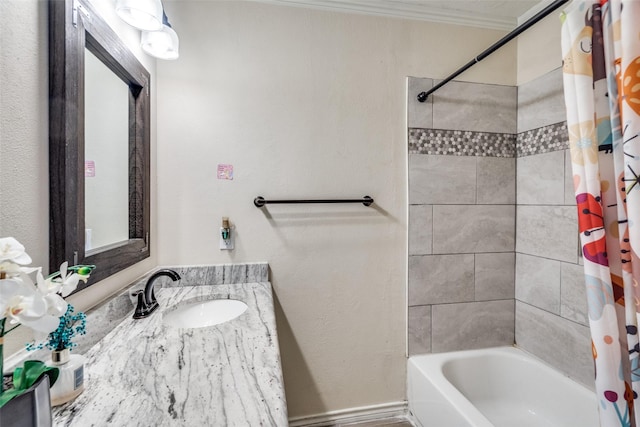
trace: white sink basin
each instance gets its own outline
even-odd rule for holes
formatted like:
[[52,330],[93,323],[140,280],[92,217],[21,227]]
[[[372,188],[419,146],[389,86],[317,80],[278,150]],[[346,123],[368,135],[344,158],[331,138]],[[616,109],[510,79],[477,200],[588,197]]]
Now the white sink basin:
[[207,327],[227,322],[243,314],[247,310],[247,306],[243,301],[228,299],[214,299],[206,301],[199,301],[184,305],[164,315],[163,321],[166,325],[178,328],[198,328]]

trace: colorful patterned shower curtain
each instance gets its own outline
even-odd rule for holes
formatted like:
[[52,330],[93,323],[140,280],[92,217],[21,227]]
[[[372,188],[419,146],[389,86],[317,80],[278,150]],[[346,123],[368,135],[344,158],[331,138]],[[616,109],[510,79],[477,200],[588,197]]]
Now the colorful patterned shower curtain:
[[640,309],[640,115],[640,0],[575,0],[563,14],[562,37],[563,73],[569,137],[587,293],[589,319],[596,372],[596,390],[602,427],[625,426],[640,427],[640,404],[637,399],[640,392],[640,346],[638,336],[638,313]]

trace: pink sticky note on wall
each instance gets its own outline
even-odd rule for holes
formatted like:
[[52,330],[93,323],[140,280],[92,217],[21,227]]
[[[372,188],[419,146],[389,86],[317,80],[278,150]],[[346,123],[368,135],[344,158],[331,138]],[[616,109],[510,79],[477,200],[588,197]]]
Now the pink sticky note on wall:
[[217,179],[233,180],[233,165],[225,164],[218,164],[217,171]]
[[95,162],[91,160],[87,160],[89,161],[85,161],[85,177],[95,177]]

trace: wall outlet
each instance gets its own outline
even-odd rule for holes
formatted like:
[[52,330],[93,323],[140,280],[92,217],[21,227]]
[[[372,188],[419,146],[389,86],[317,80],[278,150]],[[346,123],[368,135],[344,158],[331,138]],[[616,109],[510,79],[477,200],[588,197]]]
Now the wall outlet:
[[219,240],[220,239],[219,245],[219,249],[222,250],[233,250],[234,248],[234,234],[231,229],[228,234],[228,238],[225,239],[223,236],[222,230],[221,228]]

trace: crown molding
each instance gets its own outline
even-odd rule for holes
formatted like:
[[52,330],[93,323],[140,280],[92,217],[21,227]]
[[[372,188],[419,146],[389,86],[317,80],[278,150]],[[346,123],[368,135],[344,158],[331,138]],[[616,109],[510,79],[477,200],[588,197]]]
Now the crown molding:
[[[518,18],[495,15],[490,9],[486,13],[441,7],[439,7],[437,2],[419,2],[407,0],[283,0],[253,0],[259,2],[279,5],[365,14],[418,20],[441,23],[476,27],[506,31],[510,31],[518,25]],[[544,1],[534,7],[541,9],[544,5]]]
[[[517,18],[517,24],[520,25],[526,21],[531,18],[536,14],[541,11],[550,4],[550,2],[540,1],[540,2],[527,11]],[[559,21],[561,13],[561,11],[565,9],[571,2],[561,7],[563,8],[557,10],[557,15]]]

